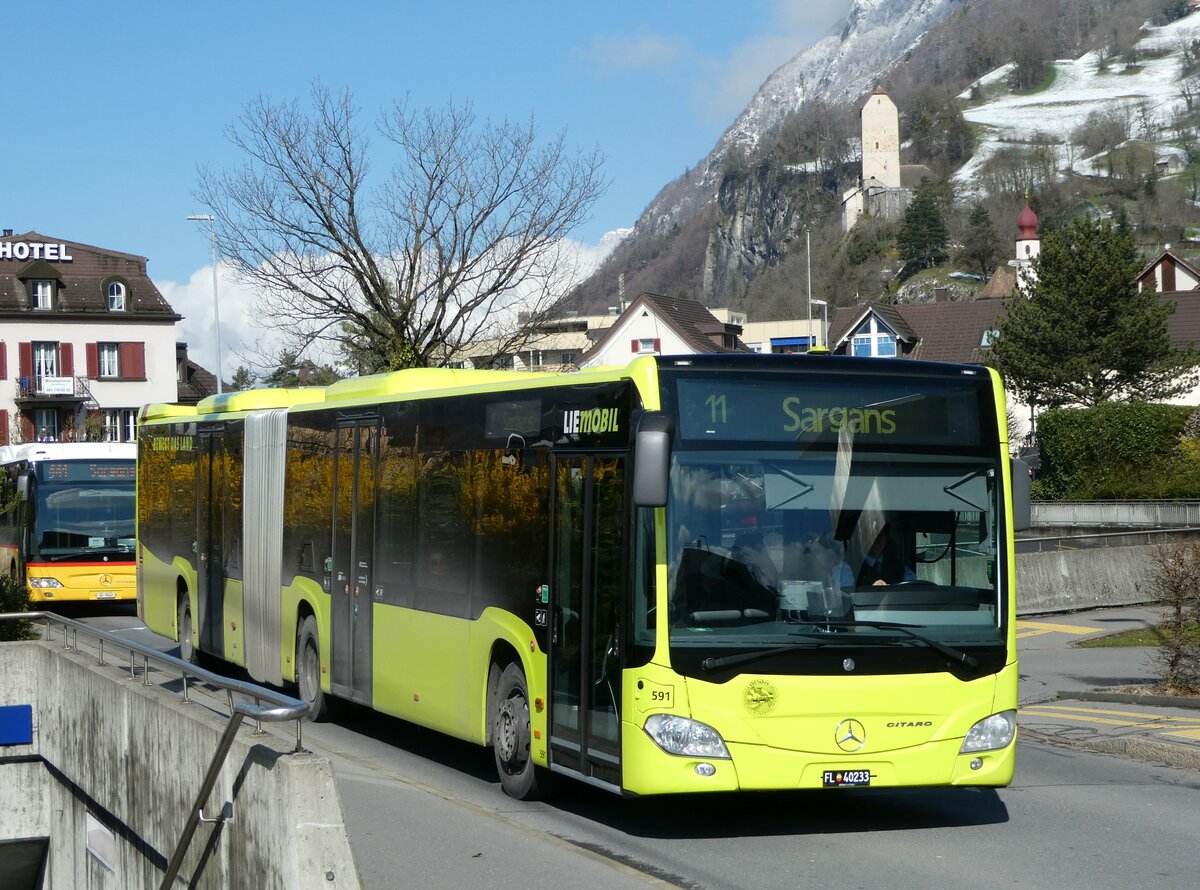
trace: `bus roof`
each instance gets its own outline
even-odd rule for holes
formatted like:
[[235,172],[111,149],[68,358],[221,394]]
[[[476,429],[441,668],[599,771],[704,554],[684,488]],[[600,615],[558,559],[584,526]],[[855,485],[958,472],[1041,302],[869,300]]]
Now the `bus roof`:
[[291,387],[293,388],[259,389],[227,392],[210,396],[200,401],[196,408],[198,414],[218,414],[291,407],[297,405],[323,402],[326,398],[326,389],[322,387]]
[[47,442],[36,442],[24,444],[4,446],[0,447],[0,464],[8,464],[21,462],[36,463],[46,461],[90,460],[136,460],[137,443]]

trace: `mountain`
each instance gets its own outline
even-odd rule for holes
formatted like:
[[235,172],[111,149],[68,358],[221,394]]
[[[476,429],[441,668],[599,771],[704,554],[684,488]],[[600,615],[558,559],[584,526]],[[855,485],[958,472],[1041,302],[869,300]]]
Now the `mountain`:
[[[616,303],[621,280],[628,298],[645,291],[692,297],[711,306],[744,307],[757,319],[791,316],[811,274],[813,291],[837,305],[875,297],[895,286],[895,234],[877,220],[842,235],[840,194],[858,180],[860,150],[858,112],[865,95],[881,84],[901,109],[902,163],[930,165],[934,179],[950,183],[965,197],[984,201],[1006,246],[1009,225],[1031,185],[1050,213],[1067,212],[1071,205],[1119,184],[1129,198],[1131,185],[1144,185],[1144,175],[1115,184],[1079,178],[1106,166],[1111,174],[1117,149],[1110,136],[1091,138],[1086,152],[1104,161],[1079,164],[1087,155],[1068,127],[1087,129],[1095,119],[1123,118],[1126,141],[1138,128],[1135,101],[1153,107],[1159,116],[1180,104],[1182,56],[1200,60],[1200,42],[1189,46],[1190,35],[1144,31],[1152,17],[1185,15],[1187,0],[855,0],[842,24],[773,73],[704,159],[657,194],[628,236],[569,299],[577,308],[600,311]],[[1109,103],[1066,118],[1050,99],[1026,115],[1031,130],[1002,124],[1001,105],[1019,105],[1060,78],[1077,81],[1087,69],[1100,69],[1108,79],[1093,90]],[[1022,97],[1012,93],[1004,66],[1015,64],[1046,78]],[[1158,149],[1174,132],[1164,118],[1151,140]],[[1077,59],[1059,71],[1052,59]],[[1200,82],[1192,96],[1200,119]]]
[[659,233],[689,216],[698,207],[717,198],[723,159],[732,148],[752,152],[791,115],[807,101],[819,100],[832,103],[854,102],[873,88],[880,77],[933,27],[950,13],[959,0],[854,0],[844,20],[814,45],[774,71],[705,159],[687,174],[664,188],[638,220],[638,227],[650,227]]

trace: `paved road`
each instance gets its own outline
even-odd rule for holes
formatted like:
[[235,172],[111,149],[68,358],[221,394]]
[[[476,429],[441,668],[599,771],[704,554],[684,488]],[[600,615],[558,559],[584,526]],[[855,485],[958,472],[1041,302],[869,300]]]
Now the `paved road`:
[[[499,791],[488,752],[359,708],[346,707],[336,723],[305,727],[305,744],[333,759],[341,802],[365,888],[523,888],[545,886],[726,888],[730,890],[811,887],[959,888],[965,885],[1068,888],[1195,887],[1200,822],[1200,770],[1174,769],[1049,743],[1022,735],[1015,784],[1001,791],[799,792],[677,799],[622,800],[579,786],[552,803],[519,804]],[[1139,681],[1150,675],[1145,651],[1073,649],[1068,643],[1100,628],[1122,629],[1153,618],[1146,610],[1111,610],[1101,614],[1022,620],[1018,633],[1022,659],[1022,728],[1057,708],[1084,707],[1078,702],[1050,701],[1056,693]],[[123,616],[125,634],[142,635],[135,618]],[[1115,715],[1082,714],[1117,721]],[[1068,724],[1081,713],[1065,712]],[[1100,704],[1106,711],[1127,706]]]

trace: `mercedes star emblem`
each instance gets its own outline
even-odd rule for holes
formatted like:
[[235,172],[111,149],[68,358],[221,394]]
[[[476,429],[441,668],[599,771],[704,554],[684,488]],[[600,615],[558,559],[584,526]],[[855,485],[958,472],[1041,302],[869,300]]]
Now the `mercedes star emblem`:
[[846,719],[839,723],[835,731],[835,742],[842,751],[853,752],[860,750],[865,745],[865,728],[861,722],[855,719]]

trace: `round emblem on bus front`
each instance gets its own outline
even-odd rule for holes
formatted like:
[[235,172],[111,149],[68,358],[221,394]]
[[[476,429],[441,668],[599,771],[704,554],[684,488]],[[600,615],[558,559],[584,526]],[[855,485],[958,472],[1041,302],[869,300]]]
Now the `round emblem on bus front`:
[[768,714],[774,710],[777,704],[778,696],[777,691],[773,684],[765,680],[753,680],[747,686],[743,695],[743,702],[747,711],[753,715],[760,716]]
[[865,727],[861,722],[855,719],[847,719],[840,722],[835,731],[835,742],[842,751],[853,752],[860,750],[865,744]]

